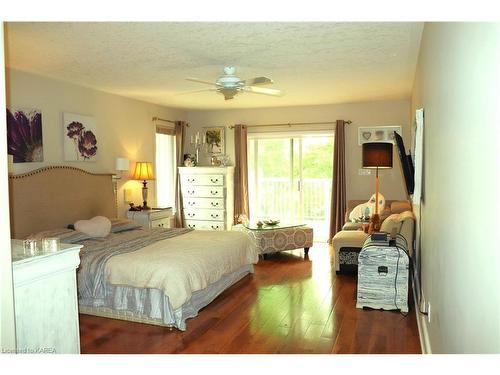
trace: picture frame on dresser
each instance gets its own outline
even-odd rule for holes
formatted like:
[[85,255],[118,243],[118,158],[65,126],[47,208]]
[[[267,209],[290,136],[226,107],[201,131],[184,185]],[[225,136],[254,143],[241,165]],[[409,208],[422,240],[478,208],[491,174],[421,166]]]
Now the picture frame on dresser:
[[206,145],[207,153],[214,155],[220,155],[225,153],[225,126],[219,127],[204,127],[204,138],[205,136],[204,142]]

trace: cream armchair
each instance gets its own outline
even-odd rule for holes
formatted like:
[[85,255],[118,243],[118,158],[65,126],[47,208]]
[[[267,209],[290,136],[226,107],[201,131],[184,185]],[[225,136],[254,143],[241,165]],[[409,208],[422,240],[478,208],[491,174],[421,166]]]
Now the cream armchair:
[[[357,272],[357,258],[365,240],[369,235],[362,230],[342,230],[334,236],[332,243],[335,253],[335,266],[336,272],[341,274],[346,273],[353,273]],[[407,240],[408,250],[411,257],[413,253],[413,245],[415,221],[413,213],[407,209],[406,211],[389,215],[381,224],[381,232],[392,233],[393,229]]]

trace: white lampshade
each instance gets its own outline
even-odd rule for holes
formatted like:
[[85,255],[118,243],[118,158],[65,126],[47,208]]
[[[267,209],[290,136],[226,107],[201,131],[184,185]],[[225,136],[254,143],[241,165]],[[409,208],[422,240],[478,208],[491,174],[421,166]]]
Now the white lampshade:
[[129,169],[129,161],[127,158],[123,158],[119,157],[117,158],[116,159],[115,170],[118,171],[128,171]]

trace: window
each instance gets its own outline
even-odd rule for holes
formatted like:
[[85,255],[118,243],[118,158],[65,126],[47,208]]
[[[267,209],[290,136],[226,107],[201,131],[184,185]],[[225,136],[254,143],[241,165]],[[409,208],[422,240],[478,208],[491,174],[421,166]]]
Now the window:
[[249,134],[248,149],[250,219],[254,221],[272,218],[276,218],[285,223],[294,223],[307,224],[314,228],[314,236],[316,241],[327,241],[329,234],[329,229],[333,160],[333,148],[334,138],[332,132],[328,133],[313,132],[300,134],[289,132],[285,133],[261,134]]
[[175,212],[175,188],[176,166],[176,158],[175,135],[171,129],[157,128],[156,137],[156,185],[157,207],[172,207]]

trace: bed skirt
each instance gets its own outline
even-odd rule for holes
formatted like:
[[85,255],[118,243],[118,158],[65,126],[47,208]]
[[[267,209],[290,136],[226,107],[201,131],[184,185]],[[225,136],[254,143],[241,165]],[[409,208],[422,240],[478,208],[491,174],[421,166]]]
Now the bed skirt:
[[224,276],[219,280],[206,288],[192,293],[191,299],[178,308],[174,310],[167,296],[159,289],[106,285],[106,292],[107,298],[103,300],[91,299],[87,300],[79,299],[79,313],[84,314],[162,326],[176,328],[182,331],[186,330],[186,320],[198,315],[199,310],[206,306],[225,290],[248,274],[254,272],[252,264],[244,266],[232,273]]

